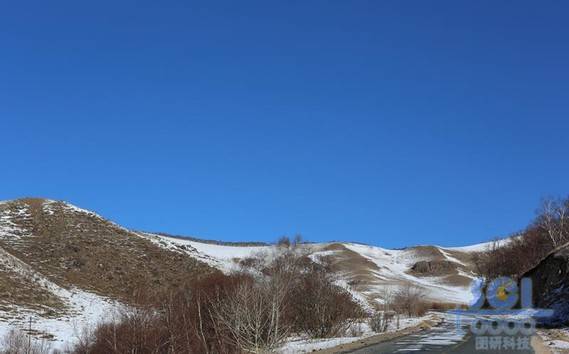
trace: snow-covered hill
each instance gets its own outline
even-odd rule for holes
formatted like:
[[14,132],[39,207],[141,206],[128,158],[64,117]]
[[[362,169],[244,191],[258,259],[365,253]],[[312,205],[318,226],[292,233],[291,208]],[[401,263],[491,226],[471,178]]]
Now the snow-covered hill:
[[[18,259],[0,248],[0,266],[4,275],[8,272],[13,272],[23,279],[29,281],[32,285],[49,293],[60,301],[64,307],[60,313],[48,315],[44,312],[16,304],[8,304],[8,308],[1,308],[0,315],[2,319],[0,323],[0,338],[4,337],[7,333],[14,329],[23,331],[27,331],[31,328],[37,335],[38,340],[43,337],[49,339],[51,349],[63,350],[78,340],[82,331],[112,316],[125,307],[119,301],[77,288],[71,288],[67,289],[57,285]],[[38,305],[42,305],[40,301]]]
[[[142,287],[169,288],[202,273],[220,271],[227,273],[240,269],[242,262],[253,257],[268,262],[280,251],[275,245],[231,245],[129,230],[105,219],[94,213],[64,202],[39,199],[25,199],[0,203],[0,332],[0,336],[13,328],[29,329],[31,320],[31,331],[52,341],[54,347],[61,348],[77,339],[82,330],[99,322],[110,319],[114,312],[129,306],[133,292]],[[456,248],[421,246],[395,250],[353,243],[300,244],[299,249],[317,263],[325,259],[336,272],[338,284],[348,289],[354,296],[370,307],[382,302],[385,294],[410,284],[423,289],[426,298],[434,302],[464,303],[470,300],[469,283],[474,276],[472,254],[484,251],[490,244],[485,244]]]
[[[406,284],[412,284],[423,289],[426,297],[434,302],[463,304],[471,301],[470,283],[475,276],[471,253],[485,251],[492,243],[487,243],[459,248],[446,248],[434,246],[413,247],[401,250],[392,250],[379,247],[352,243],[312,243],[301,245],[302,249],[315,260],[319,257],[330,257],[337,266],[340,276],[339,283],[344,284],[352,290],[361,295],[373,304],[374,301],[381,302],[382,293],[388,290],[394,292]],[[237,246],[205,243],[149,233],[138,233],[143,237],[162,247],[189,255],[227,273],[238,270],[240,261],[251,257],[272,258],[279,248],[275,246]],[[446,268],[441,272],[436,274],[422,273],[413,269],[418,263],[431,265],[444,264]]]
[[40,199],[24,199],[0,203],[0,337],[12,329],[20,329],[50,341],[53,349],[60,349],[77,340],[82,331],[102,321],[110,320],[119,310],[135,302],[136,291],[154,286],[164,289],[174,288],[183,281],[191,280],[193,275],[217,271],[198,260],[159,247],[128,230],[107,220],[96,214],[67,203]]

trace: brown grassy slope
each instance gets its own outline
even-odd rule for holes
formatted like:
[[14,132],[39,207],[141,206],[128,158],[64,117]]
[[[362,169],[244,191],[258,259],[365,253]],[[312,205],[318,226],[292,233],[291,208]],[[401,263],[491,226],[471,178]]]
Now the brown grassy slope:
[[[408,273],[418,277],[430,277],[434,276],[441,277],[440,281],[444,284],[455,286],[470,286],[471,279],[460,274],[459,270],[468,273],[475,272],[476,268],[473,259],[472,254],[453,250],[443,250],[434,246],[418,246],[409,248],[413,253],[417,260]],[[457,261],[452,261],[445,257],[443,251],[449,256]]]
[[137,235],[91,213],[77,210],[61,202],[49,202],[39,199],[24,199],[0,205],[0,215],[9,213],[12,222],[24,231],[20,238],[8,237],[0,238],[0,246],[58,284],[64,286],[75,286],[127,301],[134,301],[137,289],[159,288],[163,290],[176,287],[203,274],[215,272],[212,268],[188,256],[160,248]]
[[[327,261],[331,264],[333,270],[344,275],[355,291],[362,292],[373,303],[374,299],[381,298],[382,294],[373,290],[376,285],[403,285],[403,279],[393,278],[388,271],[360,254],[351,250],[339,243],[334,243],[327,246],[322,250],[335,252],[333,256],[326,256]],[[467,273],[474,270],[474,266],[471,255],[458,251],[444,251],[450,256],[455,258],[464,264],[452,263],[445,257],[439,248],[432,246],[417,246],[406,249],[406,257],[410,257],[411,267],[408,273],[416,277],[439,277],[438,281],[442,284],[454,286],[468,286],[472,280],[459,273],[459,269]]]
[[23,276],[2,264],[0,264],[0,309],[2,313],[11,315],[17,315],[19,307],[36,312],[42,316],[47,317],[57,316],[65,311],[66,307],[62,301],[48,290],[42,287],[31,278]]

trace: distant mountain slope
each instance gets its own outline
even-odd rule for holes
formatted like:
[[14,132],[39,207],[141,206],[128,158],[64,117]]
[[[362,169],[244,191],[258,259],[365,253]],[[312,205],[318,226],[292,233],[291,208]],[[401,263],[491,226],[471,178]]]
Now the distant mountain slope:
[[[390,250],[377,247],[351,243],[316,243],[301,245],[315,261],[319,257],[328,257],[335,269],[342,276],[339,280],[361,294],[372,303],[381,301],[382,289],[389,288],[394,291],[405,284],[409,283],[424,289],[426,297],[434,302],[453,303],[467,303],[471,296],[469,286],[475,275],[472,254],[484,250],[489,244],[470,246],[476,251],[463,250],[459,248],[445,248],[434,246],[422,246],[412,247],[401,250]],[[164,248],[187,254],[227,273],[239,268],[240,261],[254,256],[270,258],[274,252],[276,246],[239,246],[205,243],[149,233],[139,233],[145,238]]]

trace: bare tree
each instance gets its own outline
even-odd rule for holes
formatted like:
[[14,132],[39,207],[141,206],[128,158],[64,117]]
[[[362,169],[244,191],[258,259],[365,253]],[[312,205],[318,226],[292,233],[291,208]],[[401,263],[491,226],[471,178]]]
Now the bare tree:
[[250,259],[247,264],[242,264],[244,271],[226,275],[215,273],[183,285],[180,289],[149,292],[147,300],[139,301],[140,305],[135,310],[124,313],[110,323],[102,323],[92,331],[86,334],[75,352],[82,353],[216,353],[224,354],[247,352],[256,353],[272,351],[281,344],[290,333],[306,334],[312,337],[327,337],[342,333],[363,316],[363,311],[348,291],[334,284],[334,278],[327,268],[308,257],[304,247],[296,247],[299,241],[295,241],[290,247],[283,247],[263,260]]
[[273,349],[283,342],[288,334],[288,329],[281,320],[286,290],[283,282],[271,281],[261,283],[246,283],[240,284],[234,293],[226,301],[214,304],[214,315],[220,325],[224,327],[230,334],[230,340],[235,341],[236,346],[248,352],[258,353]]
[[369,322],[370,327],[374,332],[381,333],[387,331],[389,325],[392,321],[395,316],[395,312],[391,311],[377,311],[370,317]]
[[393,287],[388,285],[384,287],[379,291],[379,295],[383,302],[382,307],[383,311],[384,311],[388,312],[393,310],[393,305],[396,293],[395,292],[393,288]]
[[48,341],[44,339],[32,339],[31,333],[25,334],[23,332],[12,328],[2,339],[0,353],[11,354],[46,354],[51,352],[51,347]]
[[537,220],[537,225],[541,227],[547,234],[553,248],[555,248],[567,241],[568,236],[569,216],[569,199],[564,201],[559,199],[547,198],[542,201],[542,203]]

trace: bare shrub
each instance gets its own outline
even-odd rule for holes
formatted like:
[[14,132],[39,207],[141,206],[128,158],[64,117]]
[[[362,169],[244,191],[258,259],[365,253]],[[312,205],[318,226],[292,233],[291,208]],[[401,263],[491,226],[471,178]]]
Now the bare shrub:
[[20,330],[12,329],[2,338],[2,348],[0,353],[5,354],[48,354],[51,350],[51,346],[49,342],[44,339],[37,339],[28,334],[26,334]]
[[291,245],[291,241],[289,237],[287,236],[283,236],[277,241],[277,245],[278,247],[289,248]]
[[93,333],[93,339],[84,339],[75,349],[75,353],[118,353],[135,352],[139,353],[164,352],[167,347],[167,337],[162,329],[159,325],[159,318],[148,311],[140,310],[125,312],[113,321],[109,323],[100,324]]
[[461,305],[454,303],[434,302],[433,302],[429,304],[429,308],[430,310],[443,312],[444,311],[454,310],[458,308],[461,308],[466,305]]
[[378,333],[382,333],[387,330],[389,325],[393,320],[396,314],[394,311],[377,311],[370,317],[369,322],[370,327],[374,332]]
[[364,314],[362,308],[356,303],[348,292],[339,286],[334,285],[326,273],[321,272],[304,273],[298,280],[290,294],[289,301],[291,319],[295,330],[299,332],[308,334],[311,338],[319,338],[332,337],[344,333],[347,328],[356,320],[363,317]]
[[552,248],[555,248],[567,242],[569,235],[569,199],[565,200],[550,198],[548,198],[543,200],[538,216],[535,223],[547,236],[548,240],[551,244]]
[[569,242],[569,199],[550,199],[544,199],[535,219],[524,231],[510,238],[508,243],[495,241],[487,252],[480,253],[474,257],[479,273],[490,279],[502,276],[518,277],[535,266],[550,252],[557,247]]
[[307,334],[311,337],[328,337],[344,333],[354,321],[362,317],[363,313],[361,306],[354,301],[351,295],[344,289],[334,284],[334,278],[329,265],[325,258],[316,263],[308,256],[303,248],[299,246],[301,242],[300,237],[297,237],[288,249],[281,249],[271,263],[262,269],[262,273],[269,278],[273,288],[278,288],[277,293],[283,295],[282,299],[275,301],[282,310],[282,325],[287,326],[287,329],[297,334]]
[[86,326],[79,328],[75,327],[75,336],[76,342],[74,348],[67,350],[67,352],[84,353],[89,353],[94,340],[95,339],[94,334],[94,329],[90,326]]
[[258,257],[246,257],[240,260],[239,261],[239,265],[244,269],[260,269],[262,265],[262,259]]
[[396,314],[395,310],[395,304],[396,292],[393,287],[388,285],[381,288],[378,295],[381,300],[381,304],[379,307],[380,311],[375,311],[369,319],[368,323],[373,331],[379,333],[385,332],[392,321]]
[[244,282],[238,285],[234,291],[222,301],[216,302],[213,306],[213,312],[218,324],[230,334],[229,338],[238,347],[248,352],[264,352],[275,348],[282,343],[288,334],[288,327],[283,321],[284,299],[286,290],[283,283],[274,279],[260,283],[250,282]]
[[283,248],[295,248],[301,245],[302,241],[302,236],[298,233],[292,240],[287,236],[282,236],[277,242],[277,246]]
[[428,308],[427,304],[423,301],[424,295],[424,291],[417,286],[410,283],[408,283],[403,286],[395,293],[393,306],[396,311],[405,314],[409,317],[422,316],[427,312]]
[[252,280],[244,275],[226,276],[219,274],[213,274],[183,287],[176,293],[156,294],[149,293],[148,298],[143,300],[149,305],[121,313],[111,322],[98,325],[92,332],[82,336],[81,342],[74,349],[75,353],[195,353],[238,353],[242,351],[234,345],[229,333],[219,326],[214,317],[212,305],[213,301],[220,302],[226,301],[226,296],[241,283]]
[[227,276],[220,273],[214,273],[200,280],[181,286],[177,292],[154,293],[142,288],[136,297],[138,306],[135,310],[123,313],[113,322],[99,325],[92,333],[84,335],[74,353],[218,353],[265,352],[273,350],[291,333],[308,335],[312,337],[326,337],[342,334],[357,319],[362,317],[363,311],[346,290],[335,285],[327,267],[312,261],[294,241],[288,248],[280,248],[274,257],[261,260],[248,259],[247,263],[259,271],[237,273]]
[[388,312],[392,311],[393,309],[396,292],[392,286],[383,286],[379,291],[379,297],[382,301],[381,308],[383,311]]
[[361,337],[365,332],[363,326],[363,324],[358,322],[355,322],[350,325],[347,331],[346,335],[350,337]]

